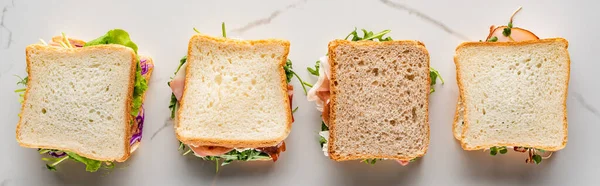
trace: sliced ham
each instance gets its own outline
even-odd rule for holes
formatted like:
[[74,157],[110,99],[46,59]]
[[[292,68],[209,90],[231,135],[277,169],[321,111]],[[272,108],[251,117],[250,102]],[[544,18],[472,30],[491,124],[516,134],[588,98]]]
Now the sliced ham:
[[503,42],[518,41],[537,40],[540,38],[534,34],[526,29],[520,28],[515,27],[511,28],[511,32],[510,37],[507,37],[503,35],[503,30],[508,27],[506,26],[498,26],[500,27],[491,26],[490,28],[490,32],[487,38],[486,37],[486,41],[494,37],[498,38],[496,42]]
[[227,153],[233,150],[233,148],[220,147],[216,146],[198,146],[188,145],[191,149],[196,155],[197,156],[203,157],[208,156],[219,156]]
[[171,87],[173,93],[179,102],[181,99],[183,93],[185,80],[185,72],[187,65],[187,63],[186,63],[182,65],[177,73],[170,83],[170,87]]
[[283,141],[276,146],[271,147],[267,147],[255,148],[258,150],[267,154],[272,158],[273,162],[277,161],[278,157],[280,153],[285,151],[286,149],[285,142]]
[[324,105],[328,102],[330,94],[330,69],[328,61],[327,56],[324,56],[320,58],[320,60],[319,77],[317,82],[314,85],[309,91],[307,97],[308,101],[315,101],[317,106],[318,111],[323,111]]
[[411,161],[397,160],[396,160],[400,165],[405,166],[409,164],[410,162]]
[[[292,102],[293,98],[293,86],[290,84],[288,84],[287,89],[287,94],[289,98],[290,106],[290,110],[293,110]],[[294,117],[292,112],[291,116],[292,118],[292,122],[294,122]]]

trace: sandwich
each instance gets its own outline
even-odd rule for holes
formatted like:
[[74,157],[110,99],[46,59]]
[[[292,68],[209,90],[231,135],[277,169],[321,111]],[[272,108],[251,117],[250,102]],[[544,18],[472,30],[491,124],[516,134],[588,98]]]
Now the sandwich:
[[457,80],[460,93],[458,100],[453,128],[454,135],[464,150],[489,150],[491,155],[504,154],[511,150],[517,152],[526,153],[525,163],[538,164],[543,160],[550,157],[554,151],[562,150],[566,145],[568,129],[566,106],[567,91],[570,73],[570,59],[568,51],[568,41],[562,38],[539,39],[535,34],[523,28],[513,27],[513,18],[520,8],[512,15],[507,25],[498,27],[492,26],[489,34],[485,41],[461,43],[457,48],[454,59],[456,66]]
[[425,155],[429,144],[428,99],[430,94],[435,91],[434,86],[439,75],[437,71],[430,67],[428,52],[423,43],[411,40],[395,41],[390,37],[384,37],[390,30],[375,33],[362,29],[362,38],[356,29],[345,38],[331,41],[328,46],[328,54],[320,59],[313,68],[308,68],[309,73],[318,76],[318,80],[310,90],[307,97],[308,101],[315,101],[318,109],[322,114],[320,141],[324,154],[335,161],[360,160],[368,164],[374,164],[378,161],[387,159],[394,160],[404,165]]
[[94,172],[101,168],[114,168],[114,162],[125,162],[138,147],[141,141],[144,118],[143,102],[147,84],[153,69],[152,58],[137,55],[137,45],[131,41],[128,32],[115,28],[99,38],[86,42],[82,40],[69,38],[65,35],[53,37],[50,43],[41,40],[41,44],[33,44],[26,47],[27,77],[21,79],[18,83],[27,87],[14,91],[20,94],[22,106],[19,121],[16,128],[16,139],[20,146],[31,148],[37,148],[40,154],[48,155],[41,159],[50,162],[45,166],[50,170],[55,170],[58,164],[69,159],[86,165],[86,171]]
[[289,135],[293,121],[292,106],[293,87],[290,83],[293,76],[297,76],[292,70],[292,62],[287,58],[289,51],[289,41],[277,39],[255,40],[246,40],[227,38],[223,24],[223,37],[215,37],[203,34],[199,32],[190,39],[187,55],[181,59],[173,78],[168,84],[172,90],[170,107],[177,139],[181,142],[179,148],[184,155],[193,154],[202,159],[215,162],[216,167],[226,165],[234,161],[277,161],[280,154],[286,150],[284,139]]

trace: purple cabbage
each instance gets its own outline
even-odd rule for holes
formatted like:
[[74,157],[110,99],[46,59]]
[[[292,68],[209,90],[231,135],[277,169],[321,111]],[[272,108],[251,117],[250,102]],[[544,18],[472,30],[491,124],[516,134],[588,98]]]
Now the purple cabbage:
[[63,157],[67,155],[65,152],[61,151],[51,151],[47,153],[49,154],[49,155],[54,157],[57,158]]
[[136,143],[136,142],[140,142],[142,138],[143,127],[145,115],[145,111],[144,110],[143,105],[142,105],[139,112],[138,113],[137,117],[135,119],[138,124],[137,133],[135,133],[133,134],[131,139],[130,140],[130,145],[132,145]]
[[141,75],[145,75],[148,71],[149,70],[149,66],[146,59],[142,59],[140,62],[141,70]]

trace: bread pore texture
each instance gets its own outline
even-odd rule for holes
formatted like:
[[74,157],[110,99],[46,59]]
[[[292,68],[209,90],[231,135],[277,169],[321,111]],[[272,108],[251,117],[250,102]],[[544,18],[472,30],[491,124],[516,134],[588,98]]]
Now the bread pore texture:
[[235,148],[251,148],[275,146],[286,138],[290,132],[292,120],[290,106],[290,101],[287,95],[287,82],[284,67],[289,51],[289,41],[273,39],[265,40],[242,40],[213,37],[199,34],[192,37],[189,42],[188,55],[184,90],[177,113],[177,120],[175,128],[177,137],[182,142],[197,146],[217,146]]
[[123,161],[129,157],[130,151],[129,140],[131,136],[130,127],[132,119],[130,113],[136,66],[137,62],[136,55],[132,49],[118,45],[102,45],[80,48],[63,48],[35,44],[27,47],[26,52],[28,82],[19,122],[17,126],[16,134],[17,140],[21,146],[32,148],[54,149],[72,152],[91,159],[105,161]]
[[337,161],[376,158],[394,159],[407,161],[422,156],[426,153],[429,143],[428,100],[430,92],[429,55],[424,45],[418,41],[387,41],[383,42],[365,41],[354,42],[343,40],[334,40],[329,43],[329,61],[332,73],[331,80],[331,106],[329,126],[330,130],[328,149],[330,157]]
[[461,138],[462,147],[466,150],[486,149],[495,146],[511,146],[530,147],[552,151],[561,150],[567,143],[567,119],[566,102],[570,68],[570,60],[567,48],[569,43],[563,38],[555,38],[517,42],[501,42],[497,43],[483,42],[472,42],[464,43],[457,47],[455,59],[457,70],[457,78],[462,100],[464,125],[462,129]]

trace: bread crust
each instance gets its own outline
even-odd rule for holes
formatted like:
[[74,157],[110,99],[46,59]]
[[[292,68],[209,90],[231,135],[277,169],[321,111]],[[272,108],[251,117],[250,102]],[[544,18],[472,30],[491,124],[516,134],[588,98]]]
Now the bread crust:
[[[136,143],[130,145],[130,155],[124,158],[123,157],[121,162],[126,161],[133,152],[137,150],[137,148],[141,145],[141,141],[139,142],[134,142]],[[146,74],[142,76],[146,79],[148,86],[149,84],[152,73],[154,70],[154,68],[149,68]],[[130,134],[131,134],[129,139],[128,142],[130,141],[134,131],[137,129],[139,124],[135,118],[133,119],[134,123],[134,126],[130,127]],[[139,56],[141,61],[142,58],[147,60],[146,63],[150,65],[154,66],[153,60],[151,57],[147,56]],[[145,99],[147,91],[145,91],[142,95],[142,104],[145,100]]]
[[[456,128],[459,124],[458,122],[459,114],[460,114],[459,110],[463,105],[459,102],[461,99],[460,90],[459,93],[459,97],[457,99],[456,109],[453,123],[452,127],[452,131],[453,135],[454,136],[456,140],[462,140],[462,135],[461,137],[462,132],[461,130],[461,134],[458,134],[454,132]],[[458,77],[457,78],[458,80]]]
[[[102,161],[116,161],[121,162],[126,160],[130,155],[130,149],[129,140],[131,137],[131,132],[129,129],[129,122],[132,119],[130,114],[133,90],[135,81],[135,74],[136,73],[131,73],[129,83],[129,95],[125,102],[126,114],[127,119],[123,126],[126,126],[124,143],[125,143],[124,155],[122,157],[114,158],[106,158],[84,153],[70,148],[63,148],[51,146],[31,144],[25,143],[20,140],[20,129],[23,116],[19,115],[19,121],[16,128],[16,139],[20,146],[30,148],[35,148],[54,149],[72,152],[87,158]],[[131,67],[131,71],[135,72],[137,63],[136,55],[132,49],[124,46],[111,44],[107,45],[100,45],[81,48],[70,48],[68,49],[37,44],[33,44],[26,47],[26,61],[27,65],[26,69],[28,74],[28,82],[35,82],[37,78],[36,78],[35,74],[30,73],[31,67],[31,63],[30,56],[31,50],[39,48],[46,50],[64,51],[75,52],[85,50],[103,49],[120,50],[129,50],[132,56]],[[24,100],[21,106],[21,113],[22,113],[28,100],[27,98],[29,93],[30,87],[27,87],[24,96]]]
[[[457,58],[459,53],[461,49],[465,47],[478,46],[501,46],[503,47],[520,46],[539,43],[545,43],[560,42],[565,45],[565,51],[568,58],[567,65],[567,69],[566,87],[564,99],[563,104],[564,119],[563,120],[564,136],[562,144],[559,146],[533,146],[528,144],[516,143],[500,143],[492,145],[479,145],[472,147],[468,146],[463,140],[459,140],[463,149],[466,150],[476,150],[487,149],[494,146],[513,146],[530,147],[539,149],[543,149],[547,151],[557,151],[563,149],[566,145],[568,137],[568,127],[566,105],[568,89],[568,85],[570,77],[570,66],[571,62],[568,50],[568,41],[563,38],[548,38],[546,39],[533,40],[514,42],[464,42],[459,45],[456,49],[456,53],[454,57],[454,61],[456,66],[457,79],[457,83],[460,91],[460,96],[464,96],[464,86],[461,78],[460,69],[460,65]],[[463,117],[464,124],[463,129],[461,136],[461,139],[465,139],[466,132],[470,122],[467,117]],[[465,107],[464,110],[464,115],[468,115],[469,109]],[[463,105],[467,105],[468,99],[463,99]]]
[[[429,116],[428,112],[429,102],[429,93],[426,95],[425,106],[425,116],[427,132],[427,137],[425,143],[426,145],[423,153],[413,157],[399,156],[363,155],[342,156],[335,153],[334,148],[336,124],[335,124],[337,101],[337,88],[334,82],[337,80],[337,71],[335,67],[339,64],[335,61],[336,55],[335,50],[338,46],[343,45],[365,46],[388,45],[395,45],[399,44],[410,45],[414,45],[421,49],[424,54],[427,55],[427,64],[428,70],[430,65],[430,56],[425,46],[422,42],[414,40],[402,40],[381,42],[367,41],[357,41],[359,42],[336,39],[332,41],[328,44],[328,59],[330,66],[331,75],[330,92],[331,92],[330,99],[330,117],[328,124],[329,129],[328,152],[330,159],[337,161],[342,161],[377,158],[378,159],[391,159],[409,161],[415,158],[421,157],[425,155],[428,149],[430,138]],[[427,75],[427,92],[429,92],[429,87],[431,80],[429,74]]]
[[[292,116],[291,109],[286,109],[288,110],[286,118],[286,128],[282,136],[274,139],[266,140],[229,140],[210,138],[189,138],[181,136],[177,130],[180,126],[179,122],[175,122],[175,130],[177,139],[185,144],[199,146],[216,146],[232,148],[254,148],[275,146],[284,140],[289,134],[291,130],[292,120]],[[207,39],[215,42],[233,45],[251,45],[275,43],[284,46],[284,51],[282,59],[278,64],[281,68],[279,70],[281,81],[281,91],[285,105],[289,105],[291,100],[290,101],[287,92],[287,81],[285,72],[283,68],[286,63],[290,45],[289,41],[278,39],[252,40],[243,40],[209,36],[202,34],[196,34],[190,38],[188,45],[188,51],[187,53],[188,59],[187,63],[190,63],[195,56],[192,55],[192,44],[200,39]],[[182,97],[179,104],[184,106],[187,89],[187,84],[183,91]],[[190,68],[186,68],[186,73],[185,80],[193,78],[189,72]],[[181,109],[177,109],[177,113],[176,120],[179,121],[181,116]]]

